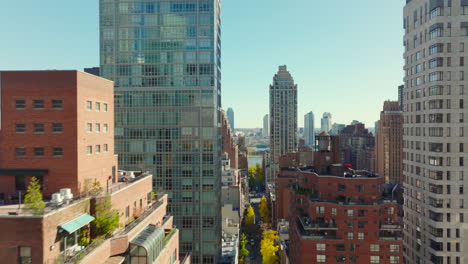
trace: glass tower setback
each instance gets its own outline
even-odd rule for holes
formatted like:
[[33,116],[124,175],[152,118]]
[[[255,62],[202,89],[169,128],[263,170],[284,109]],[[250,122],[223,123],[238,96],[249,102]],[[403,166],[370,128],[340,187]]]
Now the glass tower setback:
[[169,195],[169,212],[174,215],[175,225],[181,229],[180,240],[182,252],[192,252],[193,263],[216,263],[220,249],[221,235],[220,200],[220,165],[221,161],[220,104],[221,79],[220,6],[220,0],[151,1],[121,0],[100,0],[100,52],[101,76],[115,81],[115,123],[116,151],[119,156],[119,165],[121,169],[150,171],[154,175],[153,184],[154,191],[166,191]]

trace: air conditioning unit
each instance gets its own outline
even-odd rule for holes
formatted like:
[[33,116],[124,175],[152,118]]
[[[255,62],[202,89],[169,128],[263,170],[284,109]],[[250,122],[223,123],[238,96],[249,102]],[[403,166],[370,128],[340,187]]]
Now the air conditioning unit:
[[73,199],[73,194],[71,193],[71,189],[69,188],[62,188],[64,189],[60,189],[60,193],[63,198],[63,200],[67,203]]
[[54,193],[53,192],[52,197],[51,203],[56,206],[60,206],[63,202],[63,195],[62,197],[61,193]]

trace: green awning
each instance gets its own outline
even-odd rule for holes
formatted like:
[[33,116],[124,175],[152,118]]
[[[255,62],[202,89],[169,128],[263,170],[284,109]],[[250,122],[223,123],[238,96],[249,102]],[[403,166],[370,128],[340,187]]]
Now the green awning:
[[70,234],[76,231],[87,224],[88,224],[95,219],[94,217],[88,214],[84,214],[60,226],[61,229],[69,233]]

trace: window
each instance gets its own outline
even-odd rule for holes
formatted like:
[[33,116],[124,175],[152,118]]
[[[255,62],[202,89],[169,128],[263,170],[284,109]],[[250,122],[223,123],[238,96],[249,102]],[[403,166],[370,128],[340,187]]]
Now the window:
[[439,27],[434,29],[429,32],[429,37],[431,40],[442,36],[442,28]]
[[61,100],[52,100],[52,109],[56,110],[60,110],[63,109],[63,101]]
[[340,192],[344,192],[346,189],[346,185],[342,184],[338,184],[338,191]]
[[99,112],[100,110],[100,104],[101,103],[97,102],[95,104],[95,111]]
[[370,251],[373,252],[379,252],[380,250],[380,246],[377,244],[371,244],[370,247]]
[[100,125],[101,124],[97,123],[95,125],[95,132],[99,133],[100,131]]
[[353,212],[355,211],[348,209],[347,212],[348,217],[353,217]]
[[400,250],[400,246],[398,245],[390,245],[390,252],[399,252]]
[[92,102],[90,101],[86,101],[86,107],[88,111],[92,110]]
[[108,152],[108,144],[103,144],[103,152]]
[[103,132],[106,133],[108,132],[108,124],[104,124],[103,127]]
[[100,145],[95,145],[95,153],[100,153]]
[[337,244],[335,245],[336,251],[346,251],[346,248],[344,244]]
[[347,232],[347,236],[348,240],[353,240],[354,238],[354,233],[349,232],[348,234]]
[[15,103],[16,110],[21,110],[25,109],[26,104],[25,101],[26,100],[16,100]]
[[317,255],[316,257],[317,263],[325,263],[326,261],[326,255]]
[[390,264],[396,264],[400,263],[400,261],[399,256],[390,256]]
[[324,214],[325,212],[325,207],[321,206],[317,206],[316,209],[316,213],[319,214]]
[[44,109],[44,101],[42,100],[34,100],[33,103],[34,109],[38,110],[40,109]]
[[316,250],[319,251],[325,251],[326,249],[326,244],[316,244]]
[[464,15],[468,15],[468,6],[467,5],[463,5],[465,6],[462,6],[462,14]]
[[61,123],[53,123],[52,126],[52,132],[55,133],[63,133],[63,124]]
[[37,157],[43,157],[44,155],[44,148],[42,147],[38,147],[34,148],[34,156]]
[[130,208],[131,207],[127,206],[125,212],[125,217],[128,218],[130,214]]
[[26,125],[24,124],[16,124],[15,128],[15,132],[18,134],[22,134],[25,133],[26,129]]
[[364,233],[360,232],[358,234],[358,240],[364,240]]
[[435,8],[430,12],[430,19],[432,19],[438,16],[441,16],[441,8],[439,7]]
[[92,132],[92,124],[91,123],[87,123],[87,132]]
[[370,256],[370,263],[373,264],[379,264],[380,262],[380,256]]
[[443,51],[443,44],[435,44],[431,46],[430,45],[429,51],[429,55],[432,55],[438,53],[442,53]]
[[34,124],[34,133],[38,134],[43,133],[44,133],[44,124]]
[[19,264],[30,264],[32,263],[32,259],[31,248],[30,246],[19,246],[19,251],[18,249],[19,255]]
[[19,148],[15,148],[15,156],[18,157],[25,157],[26,155],[26,148],[22,147],[17,147]]
[[92,153],[92,146],[87,146],[87,155],[91,155]]
[[331,211],[333,216],[336,216],[337,212],[337,209],[336,208],[332,208]]
[[53,150],[53,156],[56,157],[62,157],[63,155],[63,148],[61,147],[54,147]]
[[105,103],[103,103],[103,112],[107,112],[108,108],[108,105]]

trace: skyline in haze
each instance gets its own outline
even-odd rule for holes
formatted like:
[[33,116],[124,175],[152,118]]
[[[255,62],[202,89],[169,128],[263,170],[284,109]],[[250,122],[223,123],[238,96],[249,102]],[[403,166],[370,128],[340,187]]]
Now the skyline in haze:
[[[222,65],[222,109],[232,107],[236,113],[236,128],[262,127],[262,118],[268,111],[268,88],[279,65],[287,65],[298,86],[298,117],[312,110],[318,117],[324,112],[332,112],[333,122],[347,124],[356,119],[371,127],[378,118],[384,101],[388,99],[396,100],[403,77],[402,36],[403,32],[401,14],[404,1],[389,1],[359,0],[348,2],[333,0],[322,2],[300,0],[294,1],[239,0],[223,2],[222,15],[222,40],[223,44]],[[3,39],[8,39],[0,44],[0,70],[79,69],[99,65],[99,37],[98,2],[91,0],[72,2],[51,0],[46,2],[29,1],[30,8],[24,9],[24,2],[11,2],[0,10],[0,22],[10,25],[2,29]],[[303,120],[299,117],[298,126],[303,128]],[[11,14],[16,16],[15,23],[11,23]]]

